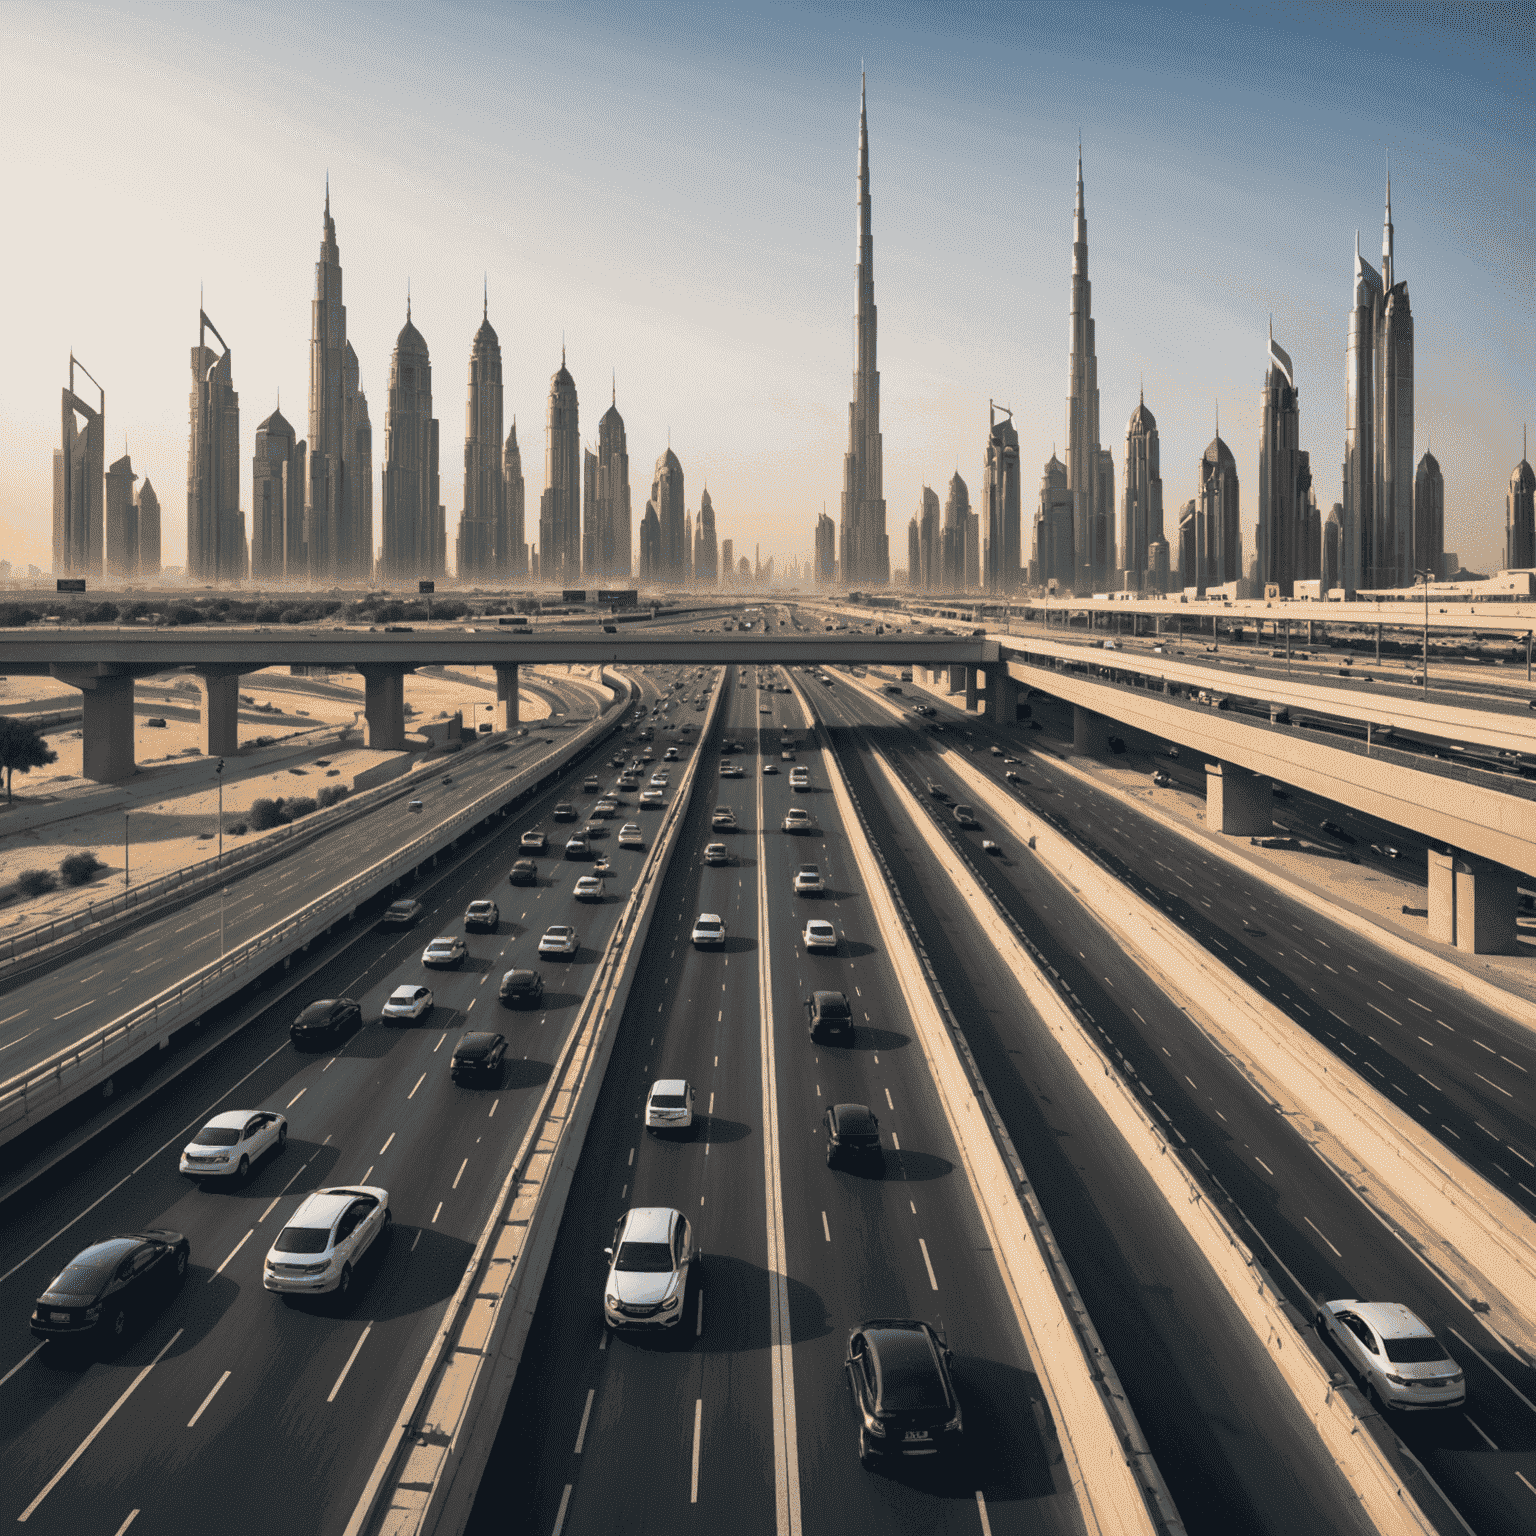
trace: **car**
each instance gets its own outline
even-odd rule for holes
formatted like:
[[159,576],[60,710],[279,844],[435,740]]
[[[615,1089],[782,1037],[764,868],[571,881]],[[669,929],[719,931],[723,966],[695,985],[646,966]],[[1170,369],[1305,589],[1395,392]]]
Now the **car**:
[[611,872],[611,863],[605,855],[600,854],[593,863],[593,873],[597,875],[606,875]]
[[504,973],[498,989],[499,1000],[508,1007],[534,1006],[543,1001],[544,985],[541,973],[530,969],[513,968]]
[[627,822],[620,830],[618,837],[618,844],[622,848],[644,849],[643,832],[639,825],[633,822]]
[[724,947],[727,934],[727,924],[718,914],[703,913],[698,916],[692,931],[691,940],[695,948],[716,947]]
[[644,1122],[647,1130],[659,1134],[669,1132],[690,1132],[693,1128],[693,1111],[694,1089],[685,1079],[668,1079],[655,1081],[647,1098]]
[[1351,835],[1338,823],[1329,819],[1325,819],[1318,824],[1320,830],[1331,835],[1341,842],[1351,845],[1357,840]]
[[1025,782],[1020,774],[1016,771],[1011,769],[1005,771],[1004,777],[1006,782],[1016,785],[1021,785]]
[[799,807],[792,807],[786,812],[781,824],[783,832],[790,833],[798,833],[814,830],[809,812]]
[[622,755],[616,755],[609,760],[609,766],[613,768],[622,768],[625,760]]
[[547,836],[542,831],[531,830],[523,833],[519,841],[519,848],[526,853],[542,853],[546,851],[548,844]]
[[589,874],[578,877],[573,890],[573,898],[579,901],[603,901],[605,893],[603,880],[598,876]]
[[604,822],[599,820],[594,820],[584,824],[580,835],[584,838],[589,840],[593,838],[604,837],[608,834],[608,829]]
[[879,1135],[878,1119],[866,1105],[852,1103],[831,1105],[823,1114],[823,1127],[827,1136],[825,1160],[828,1167],[847,1165],[874,1167],[883,1166],[883,1155]]
[[663,789],[667,787],[669,783],[669,774],[664,771],[658,771],[651,776],[650,781],[650,787],[654,788]]
[[440,782],[444,785],[450,785],[454,782],[451,775],[444,775]]
[[553,819],[557,821],[565,821],[574,820],[576,816],[575,806],[567,802],[560,802],[555,805],[551,813]]
[[636,790],[639,786],[638,776],[631,772],[625,772],[618,777],[617,787],[620,791],[629,792]]
[[455,1047],[450,1062],[450,1079],[455,1082],[499,1080],[507,1048],[506,1038],[500,1033],[481,1031],[468,1031],[462,1035]]
[[332,1293],[343,1301],[352,1289],[354,1268],[392,1225],[388,1193],[383,1187],[360,1185],[322,1188],[306,1196],[278,1234],[266,1257],[263,1270],[263,1288],[286,1296]]
[[415,1020],[420,1018],[434,1008],[434,998],[431,990],[423,985],[406,983],[397,986],[383,1006],[382,1017],[386,1019],[398,1018]]
[[466,931],[496,932],[499,927],[499,908],[493,900],[481,899],[470,902],[465,912],[464,923]]
[[407,805],[407,811],[411,813],[418,813],[423,811],[424,807],[424,802],[420,799],[411,799]]
[[845,994],[839,991],[817,989],[805,1002],[810,1037],[814,1040],[822,1036],[839,1039],[851,1040],[854,1032],[851,1009]]
[[779,771],[777,764],[770,759],[764,763],[762,771],[765,775],[776,775]]
[[122,1340],[134,1318],[145,1317],[165,1304],[183,1281],[190,1258],[190,1239],[176,1230],[151,1228],[102,1238],[78,1252],[50,1282],[36,1301],[29,1324],[32,1336],[45,1340],[95,1339],[110,1347]]
[[641,792],[638,803],[643,808],[655,808],[664,805],[665,801],[664,791],[658,789],[648,789]]
[[199,1179],[229,1178],[243,1182],[254,1166],[266,1156],[282,1152],[286,1145],[288,1130],[286,1117],[273,1111],[235,1110],[215,1115],[182,1151],[178,1169],[182,1175]]
[[426,967],[435,968],[458,967],[468,955],[467,943],[462,938],[455,936],[442,936],[431,941],[426,947],[420,961]]
[[1002,851],[1000,847],[995,841],[983,838],[981,845],[981,849],[983,853],[994,856],[1000,856]]
[[1155,786],[1162,787],[1169,787],[1172,783],[1171,775],[1160,769],[1153,772],[1151,776],[1152,782]]
[[1466,1399],[1465,1373],[1425,1323],[1403,1304],[1341,1299],[1321,1303],[1315,1318],[1319,1333],[1336,1347],[1364,1383],[1368,1395],[1378,1409],[1420,1410],[1459,1407]]
[[1371,843],[1371,847],[1373,852],[1390,859],[1396,859],[1401,856],[1401,852],[1395,845]]
[[990,753],[995,756],[1002,757],[1003,755],[1002,749],[998,746],[994,744],[989,749]]
[[825,919],[815,918],[808,921],[803,932],[803,940],[807,951],[836,951],[838,943],[836,930],[833,924]]
[[730,864],[730,854],[726,844],[719,842],[713,842],[706,845],[703,852],[703,858],[706,865],[717,866]]
[[793,878],[793,891],[795,895],[823,894],[825,890],[825,882],[818,865],[809,864],[800,866]]
[[976,829],[980,824],[974,813],[973,808],[966,804],[962,803],[956,805],[953,809],[952,814],[956,822],[963,828]]
[[573,957],[579,952],[580,940],[577,932],[571,925],[557,925],[549,926],[538,942],[537,951],[540,955]]
[[780,754],[781,760],[792,762],[795,760],[795,751],[791,748],[785,747]]
[[737,825],[733,809],[727,806],[717,806],[712,814],[711,827],[715,830],[735,830]]
[[809,770],[806,766],[798,766],[791,770],[789,781],[791,790],[795,792],[805,792],[811,789]]
[[606,820],[616,816],[618,804],[617,800],[611,796],[605,796],[596,803],[591,813],[594,818]]
[[588,777],[583,784],[583,793],[594,794],[599,793],[600,789],[600,783],[596,777]]
[[663,755],[663,761],[671,762],[679,760],[679,751],[677,747],[673,746],[667,748]]
[[404,898],[391,902],[379,919],[379,926],[387,928],[408,927],[415,923],[424,913],[424,906],[418,899]]
[[947,789],[943,784],[935,780],[929,780],[926,785],[927,791],[933,798],[944,801],[949,798]]
[[720,777],[725,778],[738,778],[744,776],[744,771],[739,764],[726,762],[720,765]]
[[770,705],[765,704],[760,706],[759,713],[765,715],[770,715],[772,712]]
[[701,1267],[703,1257],[696,1249],[690,1224],[680,1211],[666,1207],[635,1207],[626,1212],[617,1225],[611,1247],[604,1250],[610,1262],[603,1298],[604,1324],[610,1329],[665,1329],[676,1325],[685,1315],[690,1274]]
[[937,1332],[926,1322],[906,1319],[871,1319],[850,1332],[845,1368],[859,1421],[859,1461],[867,1469],[885,1459],[941,1455],[957,1451],[963,1436],[962,1412],[952,1384],[950,1352]]
[[290,1039],[297,1045],[307,1045],[324,1041],[336,1041],[361,1023],[361,1008],[359,1003],[349,997],[314,1001],[306,1006],[296,1017],[290,1026]]
[[568,860],[577,860],[589,858],[590,847],[586,838],[578,834],[573,836],[567,840],[564,846],[564,857]]
[[537,885],[537,867],[533,859],[523,858],[515,861],[511,867],[508,878],[511,885]]

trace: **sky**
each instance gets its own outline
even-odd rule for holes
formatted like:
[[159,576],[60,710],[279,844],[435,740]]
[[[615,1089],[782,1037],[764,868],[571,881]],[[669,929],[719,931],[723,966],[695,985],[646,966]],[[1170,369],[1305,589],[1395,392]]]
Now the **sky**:
[[684,467],[690,509],[707,483],[721,538],[779,560],[810,558],[817,514],[838,515],[852,375],[858,72],[867,69],[887,520],[893,567],[905,564],[907,518],[957,470],[978,495],[990,399],[1014,409],[1030,520],[1043,464],[1064,439],[1074,173],[1082,138],[1103,442],[1114,454],[1119,499],[1127,419],[1142,389],[1160,428],[1166,528],[1171,532],[1219,413],[1241,480],[1245,549],[1252,547],[1267,324],[1293,359],[1319,503],[1341,499],[1346,336],[1355,243],[1379,266],[1385,165],[1391,160],[1396,276],[1408,282],[1415,325],[1415,458],[1431,447],[1444,472],[1446,547],[1477,571],[1502,565],[1505,488],[1536,406],[1536,6],[1499,4],[822,3],[313,3],[161,0],[153,5],[6,0],[0,67],[6,340],[0,378],[0,557],[51,567],[51,464],[71,349],[105,388],[108,462],[127,449],[162,501],[164,563],[183,563],[190,350],[197,341],[198,294],[232,351],[247,513],[255,428],[277,404],[306,433],[310,308],[328,172],[352,339],[374,423],[377,547],[388,366],[410,285],[415,323],[430,345],[450,551],[462,504],[462,433],[469,354],[485,287],[523,455],[531,543],[544,475],[544,407],[564,341],[589,442],[613,389],[627,428],[635,529],[668,436]]

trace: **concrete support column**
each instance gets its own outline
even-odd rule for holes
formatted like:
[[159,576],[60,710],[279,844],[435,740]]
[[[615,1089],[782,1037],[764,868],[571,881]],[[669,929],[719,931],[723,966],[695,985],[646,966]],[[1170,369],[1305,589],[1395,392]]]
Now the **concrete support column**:
[[973,713],[979,710],[978,668],[973,665],[966,665],[964,669],[965,677],[965,706],[966,710]]
[[1073,745],[1075,751],[1095,756],[1103,756],[1108,750],[1109,721],[1104,717],[1082,706],[1073,704]]
[[399,751],[404,748],[404,717],[403,680],[408,668],[393,666],[365,665],[360,668],[365,680],[365,744],[370,748]]
[[56,679],[81,690],[83,706],[83,776],[100,783],[118,783],[132,777],[135,771],[134,674],[87,669],[53,667],[52,674]]
[[965,687],[965,668],[961,665],[951,665],[948,669],[948,683],[947,692],[951,695],[957,694],[963,691]]
[[1271,780],[1231,764],[1207,761],[1207,829],[1228,835],[1251,836],[1269,836],[1273,830],[1273,797]]
[[199,671],[197,675],[201,685],[204,752],[211,757],[230,757],[238,753],[238,696],[239,672],[222,668]]
[[1018,697],[1019,685],[1009,672],[1005,662],[986,665],[986,710],[990,723],[1016,726],[1018,715]]
[[1429,851],[1429,938],[1471,953],[1513,953],[1518,948],[1516,919],[1518,908],[1517,875],[1503,866],[1449,849],[1441,852]]
[[495,669],[497,695],[494,717],[494,728],[498,733],[517,729],[520,722],[519,701],[519,667],[517,663],[498,664]]

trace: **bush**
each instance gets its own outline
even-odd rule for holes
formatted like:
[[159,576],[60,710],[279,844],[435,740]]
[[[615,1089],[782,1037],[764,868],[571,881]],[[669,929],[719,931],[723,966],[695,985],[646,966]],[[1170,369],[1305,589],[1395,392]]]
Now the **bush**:
[[236,822],[227,829],[232,836],[242,836],[246,835],[249,829],[246,821],[242,820]]
[[318,792],[316,799],[316,804],[319,809],[324,809],[345,799],[349,792],[348,787],[341,785],[322,787]]
[[198,623],[203,617],[196,608],[180,605],[172,608],[166,616],[166,622],[171,625],[189,625]]
[[311,797],[296,797],[283,802],[282,811],[286,819],[295,819],[313,813],[318,808],[316,799]]
[[66,856],[60,863],[60,873],[66,885],[76,887],[88,884],[98,870],[104,867],[93,852],[82,850]]
[[22,895],[30,897],[40,896],[54,889],[56,884],[55,876],[49,871],[37,869],[30,869],[22,872],[15,881],[16,888]]
[[0,605],[0,628],[22,627],[39,619],[40,615],[38,610],[24,605],[7,603]]
[[252,828],[258,832],[268,830],[282,824],[281,801],[268,797],[262,797],[254,801],[249,811],[249,821]]

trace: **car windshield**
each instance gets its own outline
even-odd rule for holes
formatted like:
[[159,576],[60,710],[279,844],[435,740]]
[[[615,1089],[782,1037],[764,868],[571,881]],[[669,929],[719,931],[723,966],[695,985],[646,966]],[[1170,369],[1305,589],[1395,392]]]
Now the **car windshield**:
[[696,927],[701,930],[717,930],[721,925],[718,920],[701,917],[696,924]]
[[1386,1338],[1384,1342],[1388,1359],[1395,1363],[1428,1363],[1448,1360],[1447,1352],[1437,1339],[1431,1337]]
[[392,916],[406,916],[410,914],[412,910],[412,903],[408,902],[398,902],[390,905],[387,912]]
[[621,1244],[615,1264],[617,1270],[627,1272],[656,1273],[670,1273],[674,1268],[670,1246],[667,1242],[639,1242],[632,1241]]
[[307,1254],[322,1253],[328,1248],[330,1240],[330,1229],[304,1226],[287,1226],[279,1235],[274,1246],[278,1252]]
[[568,936],[571,931],[568,927],[560,926],[551,926],[547,931],[547,937],[558,938],[562,938]]
[[331,1009],[330,1002],[317,1002],[306,1007],[298,1018],[301,1024],[321,1023],[329,1021]]
[[431,942],[428,947],[435,951],[441,951],[450,950],[455,947],[453,939],[439,939]]
[[234,1145],[239,1142],[241,1134],[239,1127],[210,1126],[201,1130],[195,1140],[195,1144],[205,1146],[225,1147]]
[[470,904],[469,910],[472,914],[479,915],[484,915],[489,913],[493,905],[489,902],[475,902]]
[[682,1093],[657,1093],[652,1096],[651,1103],[654,1108],[686,1108],[686,1102]]

